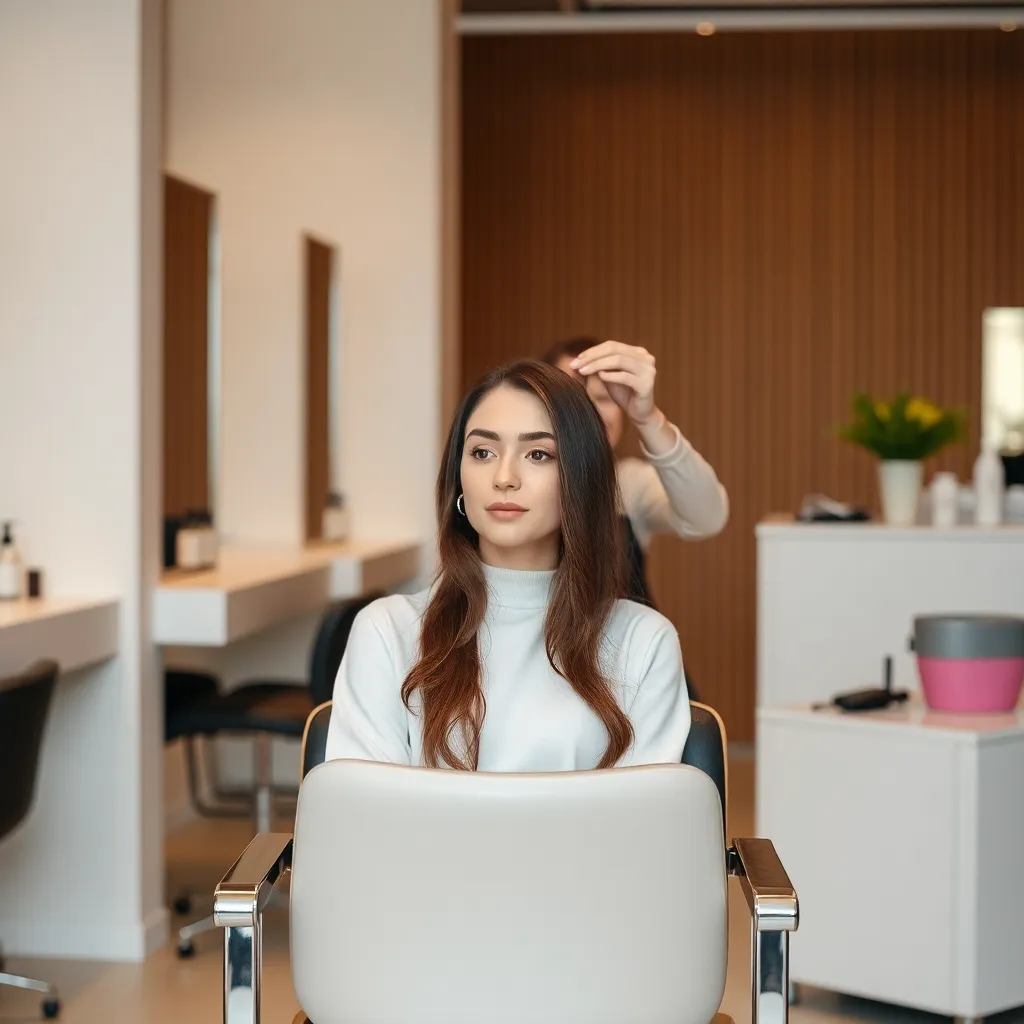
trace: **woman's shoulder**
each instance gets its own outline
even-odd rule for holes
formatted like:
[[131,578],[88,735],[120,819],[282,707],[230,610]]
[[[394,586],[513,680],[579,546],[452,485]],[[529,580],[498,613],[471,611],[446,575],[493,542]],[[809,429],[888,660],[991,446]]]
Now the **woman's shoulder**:
[[678,643],[677,631],[670,620],[650,606],[627,599],[618,599],[612,611],[606,630],[608,640],[617,648],[640,657],[659,641]]
[[419,625],[430,596],[430,589],[408,594],[394,594],[381,597],[371,602],[360,610],[353,623],[353,629],[363,630],[374,629],[386,638],[391,637],[402,638],[413,632],[418,636]]

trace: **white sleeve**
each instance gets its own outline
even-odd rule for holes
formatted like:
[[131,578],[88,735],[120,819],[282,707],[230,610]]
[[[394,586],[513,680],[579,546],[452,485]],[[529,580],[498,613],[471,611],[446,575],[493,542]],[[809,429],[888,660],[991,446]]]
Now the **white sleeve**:
[[660,533],[671,533],[683,538],[701,538],[715,536],[725,527],[729,516],[728,496],[710,464],[697,452],[676,426],[672,425],[676,435],[676,443],[670,451],[660,455],[652,455],[644,449],[645,462],[634,459],[624,460],[621,484],[625,506],[641,544],[646,547],[653,535]]
[[325,759],[356,759],[409,765],[411,760],[407,713],[400,693],[404,678],[397,669],[392,651],[378,624],[372,616],[373,605],[359,613],[354,622],[334,686],[332,710],[328,730]]
[[691,724],[689,702],[678,635],[667,623],[657,634],[649,647],[636,695],[627,711],[634,731],[633,743],[618,764],[622,766],[680,762]]

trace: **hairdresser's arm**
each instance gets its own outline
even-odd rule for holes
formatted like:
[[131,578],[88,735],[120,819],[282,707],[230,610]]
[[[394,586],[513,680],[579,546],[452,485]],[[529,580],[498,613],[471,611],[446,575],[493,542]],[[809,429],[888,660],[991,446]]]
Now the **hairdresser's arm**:
[[656,471],[624,476],[620,480],[628,513],[645,546],[652,534],[663,532],[694,538],[713,536],[723,529],[728,519],[728,497],[713,469],[657,406],[654,395],[657,370],[654,356],[642,348],[607,341],[582,353],[571,365],[584,379],[595,374],[604,382],[611,397],[623,410],[638,430],[647,462]]
[[411,761],[407,714],[401,697],[402,678],[395,665],[391,648],[387,641],[387,622],[375,620],[381,613],[372,605],[359,613],[354,622],[334,687],[332,709],[326,745],[326,759],[356,759],[409,765]]
[[668,621],[664,619],[643,657],[642,673],[636,693],[628,712],[634,733],[634,740],[629,750],[619,762],[619,766],[680,762],[691,724],[689,703],[678,636]]

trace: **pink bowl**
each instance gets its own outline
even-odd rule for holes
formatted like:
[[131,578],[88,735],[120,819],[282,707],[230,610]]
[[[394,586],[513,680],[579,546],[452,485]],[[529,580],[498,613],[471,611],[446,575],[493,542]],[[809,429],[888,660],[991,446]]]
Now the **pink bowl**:
[[1010,711],[1017,707],[1024,681],[1024,657],[984,658],[944,658],[919,656],[917,660],[925,703],[933,710],[972,712]]

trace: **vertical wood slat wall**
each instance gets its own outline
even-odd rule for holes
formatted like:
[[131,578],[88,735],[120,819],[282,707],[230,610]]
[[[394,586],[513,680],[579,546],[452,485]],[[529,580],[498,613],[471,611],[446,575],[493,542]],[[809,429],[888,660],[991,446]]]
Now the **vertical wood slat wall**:
[[889,394],[903,387],[972,409],[972,441],[938,460],[966,477],[976,452],[979,411],[981,319],[987,305],[1024,305],[1024,33],[942,32],[466,38],[462,54],[461,336],[463,383],[497,362],[540,351],[555,338],[585,332],[646,345],[659,357],[658,402],[715,467],[731,495],[731,522],[722,536],[704,543],[657,540],[649,558],[658,605],[675,623],[700,692],[721,710],[734,739],[752,739],[755,692],[755,523],[769,511],[794,511],[805,494],[817,491],[877,508],[873,463],[830,437],[830,426],[845,418],[855,389]]
[[208,374],[210,243],[214,197],[208,192],[167,175],[164,180],[164,428],[163,503],[165,515],[182,515],[189,509],[210,508],[208,433]]
[[306,483],[305,506],[306,539],[322,538],[322,514],[330,487],[330,420],[329,401],[331,292],[333,273],[334,249],[308,236],[305,240],[306,372]]

